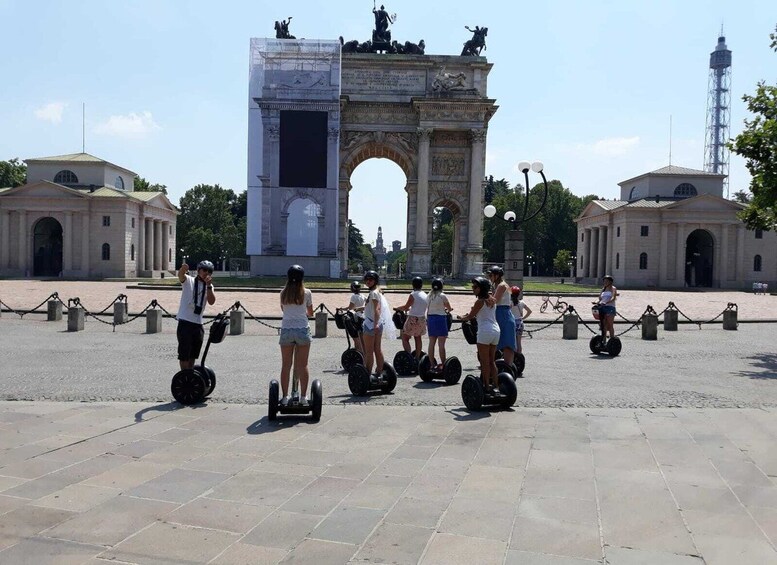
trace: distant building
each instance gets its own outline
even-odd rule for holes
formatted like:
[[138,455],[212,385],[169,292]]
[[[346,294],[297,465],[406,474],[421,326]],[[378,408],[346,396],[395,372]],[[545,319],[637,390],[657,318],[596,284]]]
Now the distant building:
[[777,283],[777,233],[748,230],[736,215],[744,205],[722,198],[725,175],[674,166],[668,166],[619,183],[621,190],[620,200],[600,200],[590,202],[577,219],[577,273],[585,282],[596,283],[606,274],[613,274],[616,286],[673,288],[692,287],[731,288],[750,288],[753,282]]
[[376,262],[379,267],[383,266],[386,258],[387,252],[383,242],[382,227],[379,225],[378,229],[375,246],[373,249],[373,252],[376,258]]
[[401,241],[399,240],[396,240],[392,241],[392,252],[396,253],[397,252],[401,251]]
[[27,159],[27,184],[13,188],[0,188],[0,276],[23,277],[64,277],[87,278],[158,276],[162,272],[174,267],[177,210],[162,192],[134,192],[135,173],[86,153]]

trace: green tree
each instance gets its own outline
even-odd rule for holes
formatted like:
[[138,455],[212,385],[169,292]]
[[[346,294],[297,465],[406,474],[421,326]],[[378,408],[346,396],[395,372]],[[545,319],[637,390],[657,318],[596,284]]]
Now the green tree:
[[510,192],[510,186],[508,181],[505,178],[495,181],[493,175],[489,175],[484,191],[484,199],[486,204],[490,204],[496,196],[504,195]]
[[450,274],[452,269],[453,237],[454,230],[453,221],[453,214],[447,207],[436,208],[433,212],[432,239],[432,270],[434,274],[442,274],[446,273]]
[[[750,229],[777,229],[777,86],[769,86],[763,81],[759,81],[754,95],[744,95],[743,99],[747,104],[748,111],[755,116],[753,120],[745,120],[745,129],[728,145],[732,151],[745,158],[747,168],[751,175],[750,191],[752,196],[745,209],[740,213],[740,217]],[[777,52],[777,25],[774,33],[770,34],[771,48]]]
[[26,164],[22,162],[17,158],[13,158],[8,161],[0,161],[0,188],[5,188],[21,186],[26,183],[26,176],[27,169]]
[[167,189],[166,185],[158,184],[152,184],[143,177],[136,177],[134,180],[134,191],[139,192],[161,192],[166,195],[168,195]]
[[744,204],[749,204],[752,198],[752,195],[748,191],[744,190],[741,190],[734,192],[732,196],[732,200]]
[[557,252],[553,262],[554,268],[561,276],[565,276],[565,273],[569,273],[572,254],[569,250],[562,249]]

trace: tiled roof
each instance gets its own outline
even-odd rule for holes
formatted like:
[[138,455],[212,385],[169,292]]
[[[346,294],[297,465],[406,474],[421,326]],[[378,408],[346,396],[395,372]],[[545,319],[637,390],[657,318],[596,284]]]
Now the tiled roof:
[[707,176],[723,176],[718,173],[714,173],[701,170],[694,169],[672,165],[670,165],[651,172],[647,174],[662,175],[689,175],[698,176],[702,175]]
[[656,203],[655,198],[649,198],[647,199],[642,199],[631,202],[627,204],[628,207],[641,208],[660,208],[669,205],[678,201],[679,200],[673,199],[662,199],[657,202]]
[[91,196],[110,197],[122,198],[126,198],[130,197],[130,195],[111,187],[104,186],[97,189],[89,193]]
[[74,153],[63,155],[26,159],[24,163],[92,163],[108,165],[125,171],[134,175],[134,172],[122,167],[109,162],[87,153]]
[[159,195],[164,193],[160,192],[162,191],[156,192],[146,192],[135,191],[128,193],[128,196],[147,202]]
[[628,204],[628,201],[610,200],[594,200],[593,202],[605,209],[610,210],[615,209]]

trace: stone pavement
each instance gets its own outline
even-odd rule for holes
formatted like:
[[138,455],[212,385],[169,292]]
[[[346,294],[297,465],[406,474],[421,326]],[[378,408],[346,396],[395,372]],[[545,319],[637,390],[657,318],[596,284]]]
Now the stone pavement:
[[777,410],[773,409],[569,409],[527,409],[471,414],[454,407],[326,406],[320,424],[297,419],[268,423],[265,406],[212,404],[186,409],[173,404],[2,402],[0,410],[0,564],[57,565],[115,563],[160,564],[371,563],[575,565],[692,565],[777,564]]

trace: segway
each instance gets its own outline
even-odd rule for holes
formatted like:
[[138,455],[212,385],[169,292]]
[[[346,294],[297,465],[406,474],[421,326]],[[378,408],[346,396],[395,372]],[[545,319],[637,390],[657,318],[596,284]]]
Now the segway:
[[216,316],[209,330],[209,336],[200,363],[191,369],[183,369],[174,375],[171,382],[171,392],[176,401],[186,406],[200,403],[214,391],[216,384],[216,376],[214,371],[204,364],[211,344],[222,342],[226,334],[226,330],[229,325],[229,318],[223,313]]
[[[525,356],[521,353],[515,353],[514,362],[511,366],[503,359],[503,354],[501,350],[496,350],[496,365],[499,373],[507,372],[514,378],[521,378],[525,367]],[[473,319],[462,323],[462,331],[467,342],[472,345],[477,344],[477,320]],[[479,352],[477,354],[478,362],[480,362]]]
[[348,343],[348,347],[341,356],[341,365],[345,371],[349,371],[355,364],[364,364],[364,358],[362,353],[351,344],[351,338],[355,341],[361,338],[360,333],[363,320],[350,311],[345,311],[342,309],[337,309],[334,317],[336,326],[340,329],[344,329]]
[[[409,353],[403,350],[401,350],[395,354],[393,361],[393,366],[396,372],[400,376],[409,376],[418,373],[418,358],[416,349]],[[407,313],[400,310],[395,310],[392,320],[396,328],[401,332],[407,319]],[[420,357],[423,357],[426,353],[422,351]]]
[[443,379],[447,385],[453,385],[459,382],[462,372],[462,367],[461,363],[457,357],[449,357],[442,366],[432,367],[431,360],[428,355],[424,355],[419,362],[419,375],[422,381],[426,382],[430,382],[436,379]]
[[393,366],[389,363],[384,361],[383,368],[379,376],[371,374],[363,364],[356,364],[349,370],[348,379],[349,390],[356,396],[362,396],[366,395],[368,391],[379,389],[384,393],[392,392],[396,386],[397,382],[397,374]]
[[281,404],[279,399],[280,389],[280,385],[278,380],[274,379],[270,381],[268,405],[268,420],[273,421],[277,419],[277,414],[290,415],[306,415],[310,413],[314,422],[318,422],[321,416],[323,397],[322,382],[318,379],[313,380],[311,384],[311,396],[308,403],[302,403],[299,392],[299,380],[295,371],[292,380],[292,389],[289,401],[285,406]]
[[602,306],[596,305],[592,309],[592,314],[595,320],[599,321],[601,335],[596,335],[591,338],[589,345],[591,352],[597,355],[607,354],[613,357],[618,356],[622,349],[622,344],[620,338],[616,336],[606,340],[606,328],[605,326],[606,316],[602,313]]
[[503,372],[498,374],[498,380],[499,388],[491,391],[487,390],[483,384],[482,379],[469,374],[464,378],[461,389],[462,399],[468,410],[473,411],[477,411],[481,409],[485,406],[495,406],[505,408],[511,407],[517,399],[517,388],[514,380],[509,373]]

